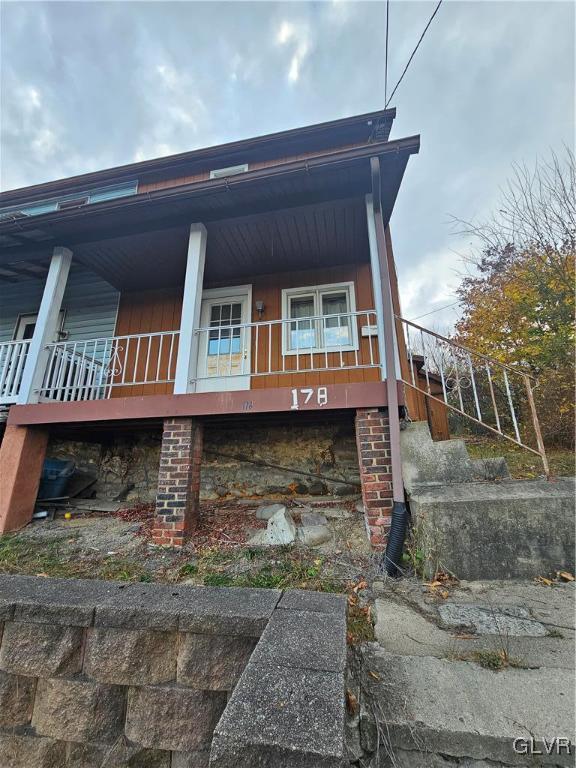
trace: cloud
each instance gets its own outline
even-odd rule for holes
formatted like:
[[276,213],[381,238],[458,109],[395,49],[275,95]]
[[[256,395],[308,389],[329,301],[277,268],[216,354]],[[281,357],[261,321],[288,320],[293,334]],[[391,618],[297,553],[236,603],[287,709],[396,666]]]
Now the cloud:
[[276,41],[279,46],[290,46],[292,51],[287,72],[287,78],[290,83],[295,83],[300,79],[301,69],[304,62],[310,51],[309,31],[306,25],[301,24],[297,24],[283,19],[276,34]]

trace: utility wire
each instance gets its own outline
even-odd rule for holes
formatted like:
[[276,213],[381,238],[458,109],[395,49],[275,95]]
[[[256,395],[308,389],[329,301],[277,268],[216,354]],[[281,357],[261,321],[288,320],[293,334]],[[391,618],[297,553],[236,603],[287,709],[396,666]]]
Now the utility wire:
[[387,0],[386,5],[386,27],[385,50],[385,103],[387,106],[388,71],[388,60],[389,38],[389,0]]
[[439,0],[434,11],[431,16],[426,26],[403,71],[391,94],[389,99],[385,99],[385,108],[387,108],[403,79],[419,47],[426,33],[437,13],[443,1],[444,0]]
[[461,303],[460,302],[459,300],[448,305],[431,311],[411,319],[410,322],[426,317],[437,312],[439,312],[454,306]]

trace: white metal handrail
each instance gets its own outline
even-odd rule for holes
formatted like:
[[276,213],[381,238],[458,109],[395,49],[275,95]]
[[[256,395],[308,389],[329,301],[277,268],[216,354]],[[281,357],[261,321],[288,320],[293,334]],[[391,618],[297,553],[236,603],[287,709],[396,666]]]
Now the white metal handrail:
[[[523,372],[455,342],[437,333],[402,318],[396,317],[403,329],[407,346],[410,368],[408,378],[402,374],[403,383],[490,431],[540,456],[547,476],[549,468],[534,400],[531,376]],[[415,357],[421,357],[421,373],[425,380],[425,387],[418,386],[415,368]]]
[[9,342],[0,343],[0,404],[10,404],[16,402],[18,397],[25,363],[30,344],[30,340],[18,340]]
[[379,367],[376,312],[372,309],[354,312],[205,327],[194,329],[199,339],[199,354],[198,379],[241,376],[263,376],[323,371],[333,371]]
[[145,334],[138,334],[69,342],[60,342],[48,345],[48,359],[40,396],[51,400],[68,401],[104,399],[110,397],[114,388],[174,382],[179,334],[178,330]]

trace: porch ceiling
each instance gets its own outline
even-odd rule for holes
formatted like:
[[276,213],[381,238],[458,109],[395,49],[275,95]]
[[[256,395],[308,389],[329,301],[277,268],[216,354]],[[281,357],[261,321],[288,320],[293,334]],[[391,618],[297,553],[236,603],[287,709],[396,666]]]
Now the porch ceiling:
[[[360,198],[263,214],[207,223],[208,234],[205,273],[205,283],[211,285],[245,279],[253,275],[362,262],[369,259],[369,250],[364,200]],[[188,226],[76,245],[73,258],[98,274],[120,290],[135,290],[183,284],[188,243]]]
[[206,281],[220,282],[252,274],[367,259],[367,241],[363,197],[371,188],[369,156],[381,156],[382,178],[382,208],[385,224],[389,219],[409,156],[417,149],[417,139],[407,139],[337,153],[329,160],[324,157],[251,172],[229,179],[193,184],[164,193],[147,193],[113,203],[101,203],[75,210],[33,217],[0,225],[0,279],[15,280],[22,265],[45,264],[55,244],[70,247],[78,260],[120,289],[173,285],[183,281],[189,223],[201,221],[209,228]]

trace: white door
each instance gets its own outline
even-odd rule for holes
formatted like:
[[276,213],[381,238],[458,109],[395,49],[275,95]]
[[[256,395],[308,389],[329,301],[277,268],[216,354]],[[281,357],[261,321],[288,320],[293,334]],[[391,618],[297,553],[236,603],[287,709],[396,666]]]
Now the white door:
[[251,285],[245,285],[228,288],[207,290],[203,292],[201,311],[201,332],[199,342],[199,353],[196,392],[204,392],[242,390],[250,389],[251,343],[251,329],[245,325],[250,323],[251,299]]

